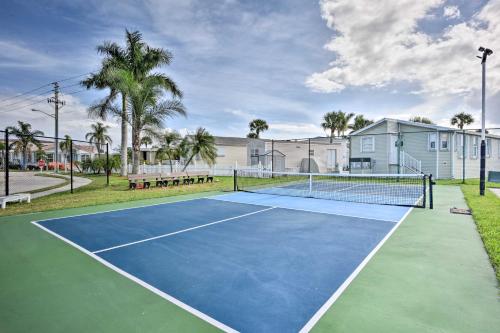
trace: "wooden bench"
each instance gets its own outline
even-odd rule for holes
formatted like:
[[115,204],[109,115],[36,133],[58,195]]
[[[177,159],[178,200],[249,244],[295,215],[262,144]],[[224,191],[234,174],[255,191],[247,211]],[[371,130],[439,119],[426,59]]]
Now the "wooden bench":
[[6,207],[7,202],[20,202],[25,201],[28,203],[32,202],[31,201],[31,195],[28,193],[17,193],[19,194],[15,194],[7,196],[0,197],[0,200],[2,209],[5,209]]
[[131,174],[133,175],[128,175],[129,187],[129,189],[137,189],[138,185],[138,183],[142,182],[142,188],[150,188],[151,186],[151,182],[156,182],[155,186],[162,186],[161,174]]
[[193,183],[194,181],[194,177],[198,178],[197,179],[197,183],[204,183],[206,179],[206,182],[213,182],[213,176],[210,176],[208,172],[191,172],[190,171],[189,176],[193,178]]

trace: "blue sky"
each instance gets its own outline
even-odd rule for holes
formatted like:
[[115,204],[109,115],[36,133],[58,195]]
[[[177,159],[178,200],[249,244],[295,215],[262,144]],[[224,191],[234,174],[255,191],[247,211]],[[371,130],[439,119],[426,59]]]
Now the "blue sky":
[[[0,103],[0,127],[11,125],[17,120],[27,121],[51,135],[54,127],[48,117],[28,111],[34,107],[50,112],[50,106],[43,102],[30,106],[34,102],[43,100],[45,88],[16,98],[18,94],[53,81],[96,70],[101,60],[94,47],[106,40],[123,43],[125,29],[141,31],[145,40],[152,46],[166,48],[175,54],[172,65],[162,69],[176,81],[184,92],[188,118],[167,119],[165,126],[189,133],[201,125],[215,135],[244,136],[248,131],[248,121],[258,117],[268,121],[271,129],[263,135],[269,138],[287,138],[325,135],[319,126],[323,113],[333,110],[360,113],[371,119],[398,117],[404,119],[417,114],[429,117],[441,125],[447,125],[452,114],[461,111],[473,113],[479,122],[480,98],[480,68],[476,49],[482,43],[500,53],[498,38],[500,34],[500,1],[430,1],[390,0],[373,2],[368,0],[274,1],[116,1],[11,1],[3,6],[0,17],[0,100],[12,98]],[[61,111],[61,134],[71,134],[74,138],[83,137],[91,121],[86,116],[86,107],[104,95],[96,91],[69,93],[81,90],[75,83],[80,78],[61,82],[67,104]],[[500,126],[500,59],[493,54],[488,63],[488,126]],[[118,143],[119,127],[110,119],[111,132]]]

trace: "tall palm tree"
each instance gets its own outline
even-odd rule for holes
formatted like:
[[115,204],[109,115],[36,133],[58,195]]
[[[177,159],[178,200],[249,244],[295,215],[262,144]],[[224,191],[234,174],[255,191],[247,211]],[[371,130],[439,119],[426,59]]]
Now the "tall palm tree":
[[366,119],[363,115],[356,115],[354,119],[354,123],[350,125],[349,124],[349,128],[355,131],[359,130],[369,125],[373,124],[373,121],[371,120]]
[[462,130],[465,125],[469,125],[473,123],[474,121],[473,115],[462,112],[461,113],[455,114],[451,119],[451,125],[457,125],[458,128]]
[[87,133],[85,137],[90,143],[94,143],[97,149],[99,159],[103,150],[103,146],[107,143],[111,144],[113,139],[107,134],[110,127],[105,125],[100,122],[95,123],[91,125],[91,131]]
[[64,140],[59,143],[59,147],[64,157],[64,166],[65,172],[67,169],[66,165],[68,160],[68,155],[73,153],[74,152],[70,152],[71,148],[71,138],[69,135],[65,135],[64,138]]
[[149,136],[143,136],[140,141],[141,145],[144,145],[147,149],[148,145],[152,145],[153,141],[153,139]]
[[209,165],[213,165],[215,163],[217,155],[217,150],[215,144],[215,138],[204,129],[200,127],[197,130],[195,134],[189,137],[190,143],[190,150],[189,157],[184,167],[184,172],[195,156],[199,156],[203,161]]
[[[167,100],[162,99],[165,89],[163,82],[163,77],[155,74],[144,78],[139,83],[130,72],[125,70],[114,70],[112,74],[115,86],[126,92],[128,96],[128,112],[127,119],[132,128],[132,137],[133,165],[132,172],[137,173],[139,168],[141,136],[143,134],[156,138],[160,136],[159,133],[166,118],[178,115],[186,116],[186,110],[182,103],[177,99]],[[122,112],[117,107],[111,106],[107,110],[118,115]]]
[[414,116],[409,119],[409,121],[421,123],[426,124],[433,124],[433,122],[428,118],[421,116]]
[[330,135],[330,143],[334,142],[333,141],[333,138],[337,129],[339,124],[338,121],[338,116],[337,112],[334,111],[326,113],[323,117],[323,121],[321,124],[322,128],[326,131],[330,132],[329,137]]
[[32,125],[26,122],[18,121],[18,127],[12,126],[7,127],[7,131],[17,137],[12,144],[9,145],[9,150],[13,147],[16,152],[22,152],[22,166],[25,170],[27,166],[27,155],[31,150],[31,146],[34,145],[40,150],[42,146],[41,142],[35,137],[39,136],[43,136],[45,134],[41,131],[37,130],[31,130]]
[[346,113],[342,111],[338,111],[337,113],[338,127],[337,125],[338,137],[343,136],[345,135],[345,131],[349,128],[349,124],[350,120],[354,117],[354,113]]
[[116,85],[117,81],[113,78],[111,73],[117,69],[128,72],[133,80],[141,82],[147,77],[153,75],[157,77],[158,83],[165,91],[169,91],[176,97],[182,97],[182,93],[178,88],[175,82],[165,74],[157,73],[152,73],[153,70],[162,66],[170,64],[173,57],[171,53],[167,50],[149,47],[142,39],[142,34],[138,31],[131,32],[126,29],[126,44],[125,49],[113,42],[105,42],[97,47],[98,53],[104,56],[101,69],[96,73],[91,75],[85,80],[80,83],[88,89],[92,88],[103,89],[109,88],[110,92],[103,100],[89,108],[89,115],[95,117],[105,120],[109,112],[111,105],[118,95],[121,95],[121,113],[111,112],[121,120],[121,176],[127,175],[127,167],[128,125],[131,121],[127,118],[129,114],[127,108],[128,104],[127,99],[127,92],[123,85]]
[[246,136],[249,138],[258,138],[260,137],[260,133],[265,131],[269,129],[269,127],[266,121],[262,119],[253,119],[249,124],[250,133]]
[[181,136],[178,132],[174,131],[169,131],[160,136],[159,140],[161,144],[161,148],[159,149],[159,153],[166,156],[169,161],[170,167],[170,171],[173,172],[173,165],[172,161],[177,159],[177,153],[178,147],[181,141]]

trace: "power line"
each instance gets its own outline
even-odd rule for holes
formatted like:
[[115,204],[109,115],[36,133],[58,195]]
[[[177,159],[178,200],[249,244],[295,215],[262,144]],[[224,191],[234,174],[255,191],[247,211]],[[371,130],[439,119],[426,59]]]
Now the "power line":
[[23,99],[19,101],[14,102],[6,105],[0,105],[0,107],[5,108],[13,106],[26,102],[30,101],[38,97],[48,93],[52,92],[52,88],[51,90],[45,91],[39,94],[32,96],[28,98]]
[[15,108],[7,110],[0,111],[1,112],[6,113],[16,111],[21,109],[26,108],[30,106],[42,103],[47,101],[47,99],[45,97],[44,99],[37,101],[36,102],[25,105],[19,106]]
[[39,87],[22,93],[15,96],[10,97],[0,100],[0,104],[1,103],[5,101],[23,96],[38,90],[47,86],[50,86],[50,82],[49,84],[46,84]]

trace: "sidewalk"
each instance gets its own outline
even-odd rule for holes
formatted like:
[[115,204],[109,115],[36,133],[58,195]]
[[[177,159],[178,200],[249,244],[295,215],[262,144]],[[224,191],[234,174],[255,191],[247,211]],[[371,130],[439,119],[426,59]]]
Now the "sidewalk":
[[319,322],[313,332],[404,332],[408,333],[413,332],[497,332],[500,326],[500,304],[498,297],[498,283],[471,216],[449,214],[449,208],[454,207],[467,208],[459,186],[435,186],[435,209],[415,209]]
[[[60,187],[41,192],[31,194],[32,199],[33,199],[45,196],[52,194],[61,192],[70,191],[71,189],[71,184],[67,184],[67,185]],[[87,178],[73,176],[73,188],[75,189],[89,184],[93,181]],[[69,180],[70,176],[64,175],[59,175]]]

